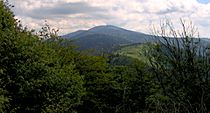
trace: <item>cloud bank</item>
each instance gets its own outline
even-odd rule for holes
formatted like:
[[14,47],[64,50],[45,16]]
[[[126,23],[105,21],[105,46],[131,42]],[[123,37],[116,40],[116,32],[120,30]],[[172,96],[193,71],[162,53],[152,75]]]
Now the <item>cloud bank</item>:
[[16,7],[11,10],[13,10],[17,18],[21,20],[23,24],[31,28],[39,29],[43,24],[46,19],[51,26],[59,27],[61,34],[63,34],[71,32],[82,29],[87,29],[99,25],[113,25],[141,32],[148,33],[150,32],[150,26],[153,24],[158,25],[162,19],[169,18],[175,23],[179,22],[180,18],[192,20],[194,24],[198,27],[201,36],[206,37],[210,37],[210,3],[202,1],[202,3],[196,0],[8,0]]

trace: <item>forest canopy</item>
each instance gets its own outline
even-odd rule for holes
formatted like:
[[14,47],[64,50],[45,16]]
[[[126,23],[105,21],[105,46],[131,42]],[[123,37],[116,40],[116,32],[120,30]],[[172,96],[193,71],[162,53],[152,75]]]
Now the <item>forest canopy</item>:
[[[57,112],[66,113],[160,113],[184,113],[188,112],[193,113],[208,113],[210,110],[210,70],[209,49],[201,45],[198,40],[194,40],[194,33],[193,29],[187,29],[185,23],[182,23],[181,41],[178,37],[178,32],[172,29],[171,24],[167,22],[157,34],[161,39],[154,43],[147,43],[147,49],[144,54],[148,61],[146,62],[139,58],[134,58],[117,54],[113,54],[96,56],[83,52],[76,51],[74,45],[63,45],[63,40],[58,37],[55,32],[43,31],[42,36],[50,36],[45,39],[40,39],[40,35],[36,35],[21,26],[18,20],[14,19],[14,14],[11,12],[9,3],[1,1],[0,4],[0,112],[4,113],[53,113]],[[173,39],[167,38],[165,33],[169,30]]]

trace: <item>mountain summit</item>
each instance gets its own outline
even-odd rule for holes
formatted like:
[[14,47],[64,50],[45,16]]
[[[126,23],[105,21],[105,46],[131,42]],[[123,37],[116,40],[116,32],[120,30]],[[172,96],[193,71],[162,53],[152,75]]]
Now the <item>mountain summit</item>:
[[[93,49],[100,53],[103,52],[107,53],[111,53],[117,49],[118,48],[124,45],[128,45],[142,43],[151,42],[156,41],[160,39],[159,37],[155,37],[155,39],[153,35],[150,35],[142,33],[124,29],[122,28],[110,25],[100,25],[102,26],[97,26],[92,28],[88,30],[81,30],[71,33],[67,34],[61,37],[67,40],[71,40],[73,43],[79,47],[78,50],[82,50]],[[210,40],[206,38],[202,38],[200,42],[204,45],[208,45],[210,42]],[[175,38],[169,38],[172,40]]]
[[121,28],[111,25],[100,25],[102,26],[97,26],[92,28],[88,30],[81,30],[71,33],[68,34],[63,36],[63,38],[68,39],[77,39],[81,37],[86,37],[90,35],[106,35],[106,38],[112,38],[114,37],[118,39],[119,40],[123,40],[127,42],[128,43],[142,43],[146,41],[150,38],[152,37],[149,35],[147,35],[143,33],[132,31]]
[[102,51],[110,53],[111,52],[116,48],[123,45],[126,45],[138,43],[144,43],[153,40],[153,38],[149,35],[142,33],[128,30],[114,26],[110,25],[104,25],[100,26],[97,26],[92,28],[88,30],[81,30],[61,36],[65,39],[74,40],[73,43],[79,46],[78,50],[93,49],[97,50],[98,51]]

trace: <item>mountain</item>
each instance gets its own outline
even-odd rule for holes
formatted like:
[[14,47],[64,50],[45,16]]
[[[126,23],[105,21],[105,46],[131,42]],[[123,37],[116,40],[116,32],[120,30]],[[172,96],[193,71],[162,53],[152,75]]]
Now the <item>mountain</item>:
[[77,31],[72,33],[66,34],[68,35],[64,35],[61,37],[66,39],[74,37],[87,31],[83,30],[79,30]]
[[[128,30],[114,26],[110,25],[103,25],[101,26],[97,26],[92,28],[88,30],[81,30],[61,36],[66,40],[70,40],[72,42],[70,43],[78,46],[77,50],[81,51],[82,50],[93,49],[95,54],[106,53],[112,53],[119,49],[119,48],[123,47],[127,45],[140,44],[148,42],[152,42],[160,40],[160,41],[164,42],[164,40],[159,37],[155,37],[155,36],[142,33]],[[208,46],[210,45],[210,39],[208,38],[201,38],[201,45]],[[170,42],[176,42],[176,39],[174,38],[169,38]],[[199,40],[195,38],[195,42]],[[180,41],[181,44],[182,40],[177,39]]]
[[93,35],[98,35],[98,34],[106,36],[106,38],[109,38],[114,37],[119,39],[117,40],[128,40],[126,41],[130,43],[134,43],[147,42],[145,41],[153,39],[150,37],[152,36],[143,33],[132,31],[121,28],[115,26],[109,25],[104,25],[100,26],[97,26],[92,28],[88,30],[81,30],[71,33],[68,34],[63,36],[62,37],[66,39],[77,39],[82,37],[86,37],[90,35],[92,36]]
[[88,30],[81,30],[71,33],[70,33],[63,36],[61,37],[68,40],[73,40],[73,44],[79,46],[78,50],[94,49],[100,52],[110,53],[116,49],[120,46],[124,45],[128,45],[137,43],[141,43],[150,42],[154,40],[152,36],[142,33],[128,30],[114,26],[110,25],[104,25],[102,26],[97,26],[92,28]]

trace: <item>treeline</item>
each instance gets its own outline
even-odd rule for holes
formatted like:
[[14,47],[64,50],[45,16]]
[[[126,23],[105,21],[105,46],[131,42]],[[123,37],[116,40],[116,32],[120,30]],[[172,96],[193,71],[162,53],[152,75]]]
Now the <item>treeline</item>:
[[78,52],[71,46],[62,45],[62,40],[53,35],[44,34],[52,38],[48,40],[44,40],[26,29],[22,28],[18,21],[14,17],[13,13],[9,9],[10,5],[0,2],[0,112],[4,113],[141,113],[187,113],[208,113],[210,110],[210,83],[209,60],[208,49],[199,47],[199,42],[195,42],[187,32],[184,32],[182,46],[177,46],[176,40],[170,41],[163,37],[162,43],[151,44],[150,48],[145,54],[148,58],[148,64],[140,60],[134,59],[124,56],[115,55],[103,56],[95,56],[89,55],[84,52]]

